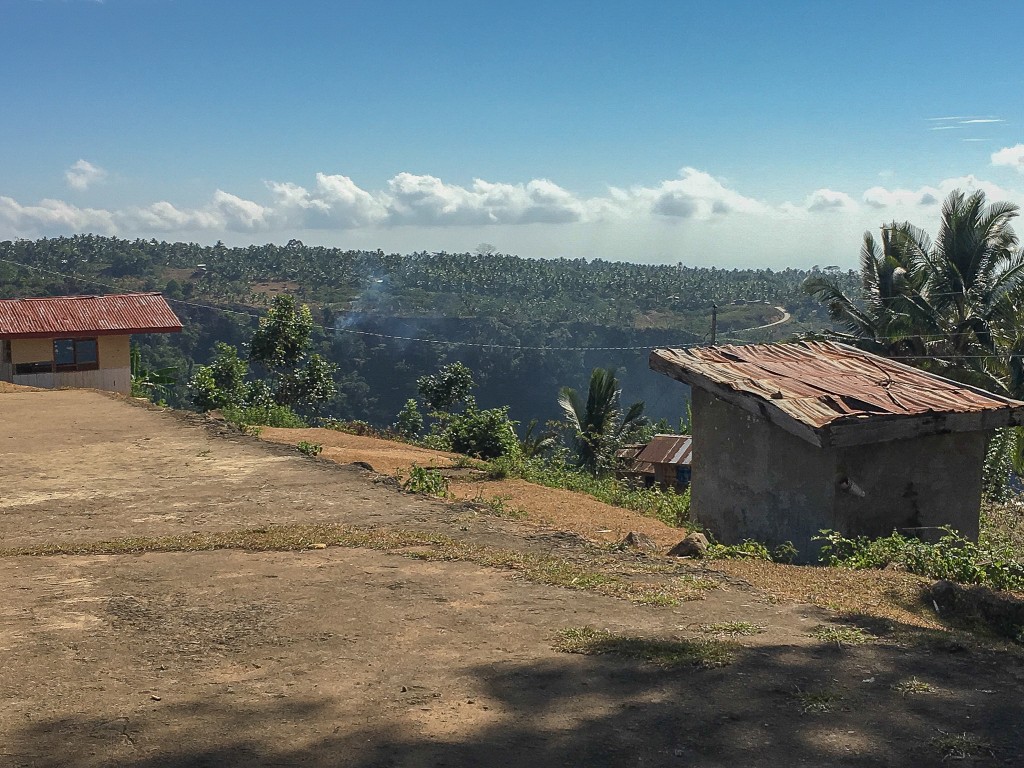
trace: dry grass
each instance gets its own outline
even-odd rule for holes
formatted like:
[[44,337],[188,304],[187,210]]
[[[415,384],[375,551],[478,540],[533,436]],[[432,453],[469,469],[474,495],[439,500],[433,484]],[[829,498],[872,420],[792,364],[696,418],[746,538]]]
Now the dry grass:
[[710,569],[745,580],[772,602],[787,601],[809,603],[840,614],[861,615],[888,619],[910,626],[931,629],[943,628],[921,600],[923,590],[932,582],[916,575],[891,571],[858,571],[818,566],[793,566],[753,560],[714,561]]
[[935,692],[936,688],[929,683],[919,680],[916,676],[892,685],[892,689],[904,696],[919,694],[926,694]]
[[[497,481],[468,481],[465,474],[473,461],[457,455],[443,453],[395,442],[325,430],[275,430],[267,428],[263,436],[274,441],[295,443],[314,435],[324,446],[323,456],[339,462],[365,461],[381,472],[408,471],[409,465],[433,466],[453,474],[450,492],[458,499],[488,506],[479,511],[535,525],[572,532],[600,544],[616,543],[632,530],[650,535],[664,551],[683,537],[686,532],[630,511],[604,504],[582,494],[544,488],[516,478]],[[888,619],[905,628],[943,631],[947,628],[921,598],[930,581],[916,575],[892,571],[860,571],[812,566],[792,566],[745,558],[704,564],[705,569],[743,580],[757,590],[765,601],[809,603],[839,614]],[[986,511],[989,517],[1020,521],[1003,508]],[[656,604],[665,596],[654,589],[648,599]]]
[[736,637],[741,636],[751,636],[763,633],[766,629],[765,625],[751,623],[746,621],[733,621],[729,622],[720,622],[700,625],[697,629],[702,633]]
[[68,555],[126,554],[237,549],[249,551],[288,551],[325,548],[331,546],[367,548],[430,561],[462,561],[513,571],[517,576],[533,582],[573,589],[587,590],[645,605],[675,606],[681,602],[702,599],[706,591],[718,587],[709,579],[682,577],[654,582],[643,581],[614,572],[615,559],[604,555],[571,560],[515,550],[476,546],[440,534],[394,529],[362,529],[338,525],[320,524],[279,526],[222,532],[193,533],[166,537],[134,537],[87,543],[55,543],[26,548],[0,550],[0,557]]

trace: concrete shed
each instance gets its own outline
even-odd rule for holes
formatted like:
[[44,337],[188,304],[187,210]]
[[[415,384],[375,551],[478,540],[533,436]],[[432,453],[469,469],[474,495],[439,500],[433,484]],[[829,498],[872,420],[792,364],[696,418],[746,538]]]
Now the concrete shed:
[[992,429],[1024,423],[1024,403],[951,381],[845,345],[821,342],[652,350],[650,367],[692,387],[693,456],[690,514],[725,544],[752,538],[773,546],[791,540],[804,562],[816,560],[819,545],[811,540],[822,529],[834,529],[846,535],[885,536],[896,530],[932,539],[940,526],[949,525],[972,539],[978,535],[982,465]]
[[86,387],[127,393],[131,391],[130,334],[180,332],[183,326],[160,293],[131,293],[96,296],[63,296],[0,300],[0,381],[45,388]]

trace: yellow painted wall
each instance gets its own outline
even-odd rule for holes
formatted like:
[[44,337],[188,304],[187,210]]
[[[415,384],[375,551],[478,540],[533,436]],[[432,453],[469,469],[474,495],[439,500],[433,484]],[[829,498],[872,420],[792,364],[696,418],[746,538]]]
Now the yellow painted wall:
[[11,350],[13,364],[53,361],[53,339],[45,338],[36,339],[11,339]]
[[[98,336],[98,355],[100,368],[130,368],[130,335],[121,336]],[[11,348],[12,360],[13,364],[53,361],[53,339],[47,338],[38,339],[11,339]]]
[[130,368],[130,335],[122,336],[102,336],[98,338],[98,349],[99,365],[101,369],[118,368]]

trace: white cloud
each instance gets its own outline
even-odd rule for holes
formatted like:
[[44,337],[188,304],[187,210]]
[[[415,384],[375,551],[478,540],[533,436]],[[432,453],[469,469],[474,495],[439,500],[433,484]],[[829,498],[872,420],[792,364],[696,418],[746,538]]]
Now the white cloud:
[[[10,197],[0,197],[0,238],[90,231],[132,237],[149,237],[158,232],[174,239],[221,239],[237,244],[266,240],[280,243],[294,237],[329,245],[407,250],[470,248],[481,241],[498,243],[501,250],[529,255],[644,259],[658,261],[703,259],[703,263],[741,264],[751,252],[774,266],[801,263],[854,263],[860,233],[886,220],[909,220],[931,232],[937,227],[940,203],[952,189],[984,190],[990,199],[1024,202],[1024,195],[974,176],[955,177],[915,188],[875,185],[857,195],[823,186],[796,202],[771,204],[743,194],[723,180],[699,169],[684,166],[676,177],[646,185],[610,188],[593,196],[579,195],[546,178],[511,183],[475,179],[468,185],[451,184],[438,177],[405,172],[396,174],[381,190],[363,189],[348,176],[320,172],[308,187],[292,181],[266,181],[265,199],[250,199],[219,189],[199,205],[184,206],[166,200],[115,209],[84,208],[50,198],[27,206]],[[991,157],[993,164],[1022,168],[1024,145],[1002,149]],[[883,172],[881,182],[895,174]]]
[[680,172],[680,178],[667,180],[654,187],[633,187],[627,190],[613,187],[609,191],[609,197],[592,199],[586,203],[594,219],[629,218],[652,215],[670,220],[706,220],[723,216],[730,213],[760,214],[769,213],[769,206],[757,200],[743,195],[727,187],[712,175],[691,167],[684,167]]
[[211,210],[181,209],[164,200],[142,208],[131,208],[117,214],[116,218],[120,226],[129,231],[139,231],[154,230],[162,232],[178,231],[211,230],[227,226],[224,219]]
[[73,189],[79,191],[85,191],[93,184],[105,178],[107,173],[104,169],[83,159],[80,159],[65,171],[65,178],[68,186]]
[[268,228],[273,210],[256,203],[217,189],[213,195],[212,210],[222,216],[226,228],[236,231],[253,231]]
[[578,198],[549,180],[536,179],[524,184],[495,183],[476,178],[470,188],[446,183],[434,176],[399,173],[388,182],[388,191],[378,197],[387,210],[387,224],[453,225],[563,223],[581,221],[584,216],[584,205]]
[[995,118],[973,118],[960,121],[960,124],[979,124],[1000,123],[1005,121],[1003,119]]
[[862,199],[867,205],[876,208],[923,206],[933,205],[937,203],[942,194],[939,190],[933,187],[923,187],[918,190],[898,189],[890,189],[880,186],[867,189],[863,194]]
[[373,224],[382,220],[386,214],[383,205],[370,193],[360,188],[347,176],[316,173],[316,189],[312,191],[291,182],[266,182],[276,200],[276,213],[291,225],[315,228],[354,228]]
[[60,233],[88,231],[97,231],[110,234],[116,233],[117,229],[112,212],[103,209],[81,208],[60,200],[44,199],[34,206],[23,206],[11,197],[0,197],[0,221],[6,221],[16,233],[56,232]]
[[991,155],[991,162],[993,166],[1007,166],[1013,168],[1024,174],[1024,144],[1018,144],[1012,147],[1006,147],[999,150]]
[[857,210],[858,206],[851,196],[846,193],[825,188],[814,191],[806,198],[802,206],[803,210],[813,213],[830,212],[849,212]]

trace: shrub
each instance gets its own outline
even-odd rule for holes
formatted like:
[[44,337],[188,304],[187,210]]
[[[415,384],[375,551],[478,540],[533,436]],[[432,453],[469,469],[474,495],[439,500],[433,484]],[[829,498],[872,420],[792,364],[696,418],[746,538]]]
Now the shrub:
[[519,454],[519,444],[513,425],[508,418],[508,407],[480,410],[471,404],[461,413],[451,415],[444,430],[453,451],[487,459]]
[[417,406],[416,400],[409,398],[398,414],[394,425],[394,429],[398,434],[407,439],[415,439],[423,429],[423,417]]
[[296,448],[302,453],[313,458],[322,452],[323,445],[303,440],[297,443]]
[[402,485],[403,490],[410,493],[417,493],[434,496],[447,497],[449,488],[449,481],[439,471],[418,466],[414,464],[410,470],[410,476]]
[[256,425],[283,428],[303,428],[307,426],[299,416],[287,406],[275,405],[260,405],[244,407],[228,407],[223,410],[224,419],[239,428]]
[[1016,559],[1016,552],[1006,543],[988,542],[977,543],[965,538],[951,528],[944,528],[945,533],[938,542],[929,543],[894,532],[890,536],[873,540],[866,537],[846,538],[836,531],[824,530],[816,540],[824,542],[820,558],[826,565],[858,569],[883,568],[892,564],[900,565],[909,572],[935,579],[941,579],[968,584],[978,584],[1002,590],[1024,590],[1024,565]]

